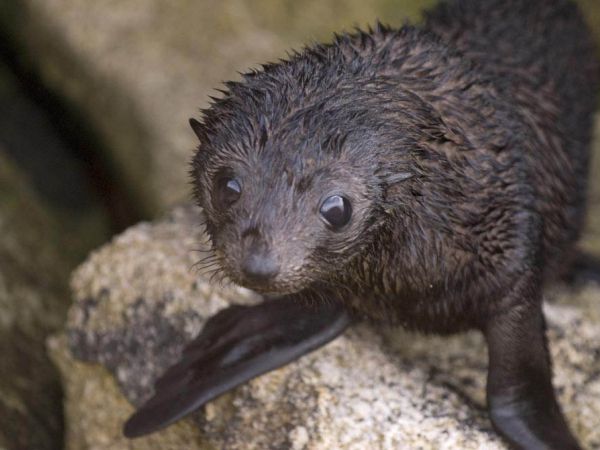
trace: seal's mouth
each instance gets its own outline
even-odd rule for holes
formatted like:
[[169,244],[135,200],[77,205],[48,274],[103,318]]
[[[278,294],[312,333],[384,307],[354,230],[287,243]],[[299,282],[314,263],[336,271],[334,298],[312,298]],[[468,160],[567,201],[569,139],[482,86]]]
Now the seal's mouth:
[[310,283],[301,277],[297,276],[286,276],[286,274],[281,272],[276,276],[268,279],[258,279],[254,277],[248,277],[240,270],[235,270],[231,273],[227,270],[225,270],[228,279],[235,284],[248,289],[265,296],[278,296],[294,294],[302,291],[306,289]]
[[242,279],[240,280],[232,280],[237,284],[243,287],[251,290],[263,295],[272,297],[292,294],[297,293],[303,290],[306,286],[299,286],[286,283],[283,283],[275,281],[267,283],[246,279]]

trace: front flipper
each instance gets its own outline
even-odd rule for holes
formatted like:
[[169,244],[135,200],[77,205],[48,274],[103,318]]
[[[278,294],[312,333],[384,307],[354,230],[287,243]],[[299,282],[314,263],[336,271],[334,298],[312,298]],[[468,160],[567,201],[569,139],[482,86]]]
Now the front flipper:
[[580,450],[579,445],[570,431],[556,399],[551,380],[551,369],[545,334],[545,325],[539,297],[539,288],[534,281],[524,280],[516,286],[512,296],[518,296],[518,303],[510,302],[515,305],[507,311],[490,318],[485,331],[489,350],[489,366],[487,392],[490,417],[494,426],[501,435],[511,444],[511,448],[526,450]]
[[185,349],[179,362],[167,370],[156,382],[154,396],[130,417],[124,427],[124,435],[131,438],[150,433],[167,426],[194,411],[216,397],[257,376],[282,366],[327,343],[343,332],[351,322],[349,314],[339,304],[326,304],[309,306],[291,297],[284,297],[253,306],[234,305],[221,311],[208,320],[203,330]]

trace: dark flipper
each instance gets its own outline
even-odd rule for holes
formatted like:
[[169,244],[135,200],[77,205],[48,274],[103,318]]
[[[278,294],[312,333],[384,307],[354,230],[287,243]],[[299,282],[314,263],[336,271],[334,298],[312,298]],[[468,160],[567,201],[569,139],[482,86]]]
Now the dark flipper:
[[167,370],[156,382],[154,396],[131,416],[124,426],[124,435],[131,438],[150,433],[167,426],[194,411],[212,399],[257,376],[282,366],[327,343],[343,332],[351,322],[347,312],[338,304],[308,306],[288,296],[253,306],[233,306],[221,311],[209,320],[200,334],[184,351],[179,362]]
[[506,312],[492,318],[486,329],[486,334],[489,350],[489,367],[487,392],[490,417],[497,431],[510,443],[513,448],[527,450],[576,450],[580,448],[568,427],[557,402],[551,380],[551,369],[545,334],[545,328],[540,299],[539,288],[534,281],[525,281],[518,285],[512,295],[520,298],[518,305]]

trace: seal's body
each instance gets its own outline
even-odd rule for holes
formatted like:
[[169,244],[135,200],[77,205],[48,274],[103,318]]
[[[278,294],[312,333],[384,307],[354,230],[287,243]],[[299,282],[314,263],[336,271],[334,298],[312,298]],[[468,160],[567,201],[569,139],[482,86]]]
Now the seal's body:
[[227,83],[228,90],[205,111],[203,123],[190,121],[201,142],[192,169],[195,193],[204,210],[218,269],[232,281],[267,295],[272,300],[257,307],[235,307],[212,318],[189,352],[158,382],[156,396],[127,423],[126,434],[134,436],[162,427],[242,381],[284,363],[334,338],[357,316],[427,332],[450,333],[475,328],[485,333],[489,348],[488,404],[494,426],[517,448],[578,449],[554,398],[541,309],[542,284],[568,270],[583,221],[592,118],[599,78],[598,61],[588,32],[575,6],[569,0],[457,0],[444,2],[426,15],[425,26],[392,30],[379,25],[373,31],[337,36],[334,43],[308,48],[284,61],[247,74],[241,83]]
[[530,202],[543,222],[541,256],[546,278],[559,267],[577,239],[583,222],[593,113],[596,103],[599,79],[598,60],[587,29],[571,1],[539,0],[524,2],[501,1],[464,1],[462,8],[454,8],[446,4],[429,14],[427,26],[477,64],[492,80],[500,96],[511,105],[512,113],[521,127],[511,130],[515,140],[513,150],[523,158],[532,195]]

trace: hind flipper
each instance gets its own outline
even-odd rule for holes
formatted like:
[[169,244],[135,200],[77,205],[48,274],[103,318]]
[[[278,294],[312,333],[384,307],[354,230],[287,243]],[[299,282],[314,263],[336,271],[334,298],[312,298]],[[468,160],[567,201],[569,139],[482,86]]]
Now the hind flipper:
[[234,305],[220,312],[208,320],[202,332],[185,349],[179,362],[167,370],[155,383],[155,394],[129,418],[124,427],[124,435],[131,438],[150,433],[167,426],[196,410],[214,398],[257,376],[282,366],[324,345],[342,333],[351,322],[349,314],[338,304],[329,304],[310,307],[288,296],[253,306]]
[[541,304],[541,295],[537,280],[525,281],[516,284],[506,303],[514,306],[491,317],[485,329],[488,346],[489,361],[487,391],[488,407],[491,420],[495,428],[510,444],[511,448],[522,450],[580,450],[580,446],[570,430],[556,398],[553,386],[550,359],[545,334],[545,324]]

